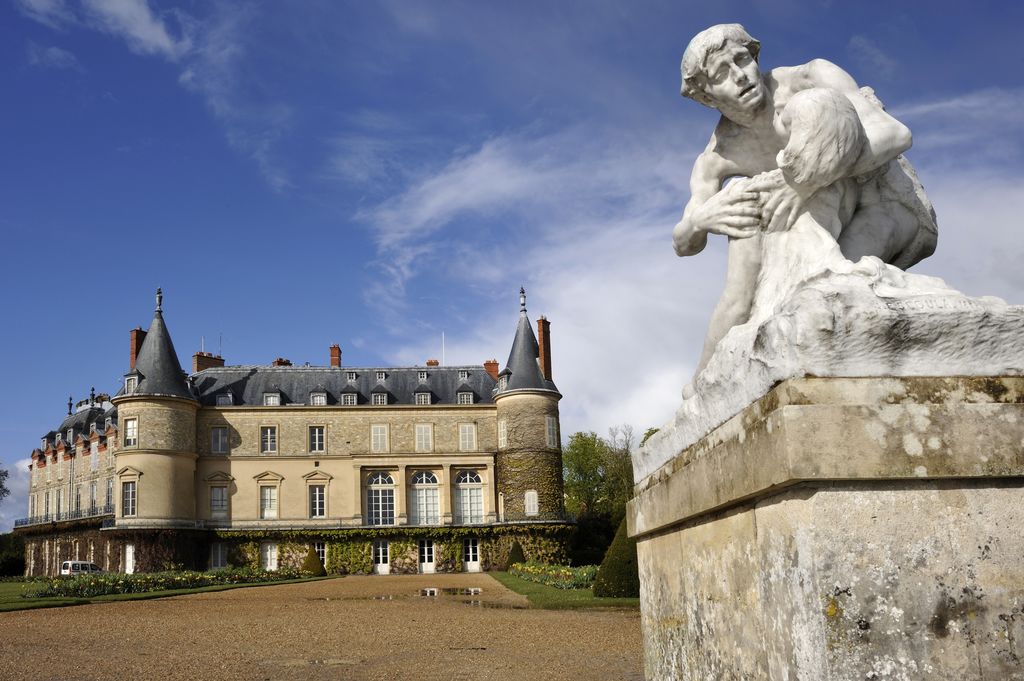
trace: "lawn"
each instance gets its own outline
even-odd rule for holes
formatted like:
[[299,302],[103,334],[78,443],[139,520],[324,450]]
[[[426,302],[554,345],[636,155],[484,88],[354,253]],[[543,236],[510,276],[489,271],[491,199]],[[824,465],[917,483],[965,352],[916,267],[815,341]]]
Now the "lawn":
[[22,598],[21,594],[34,585],[30,583],[14,582],[0,582],[0,612],[38,608],[58,607],[127,600],[142,600],[198,593],[220,591],[243,587],[255,587],[296,583],[326,579],[322,577],[310,577],[300,579],[271,582],[214,585],[196,588],[167,590],[125,594],[113,594],[89,598]]
[[543,609],[605,608],[639,609],[639,598],[609,598],[595,597],[590,589],[560,589],[525,580],[502,571],[495,571],[487,573],[509,589],[526,596],[533,607]]

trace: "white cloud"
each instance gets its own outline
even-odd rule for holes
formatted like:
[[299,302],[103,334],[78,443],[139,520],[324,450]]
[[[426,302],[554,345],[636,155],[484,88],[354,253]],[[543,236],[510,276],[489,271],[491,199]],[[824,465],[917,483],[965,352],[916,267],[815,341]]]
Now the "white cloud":
[[0,533],[8,532],[12,529],[15,519],[26,517],[28,513],[28,492],[30,479],[28,469],[31,460],[27,458],[17,460],[7,469],[9,473],[6,484],[10,493],[0,504]]
[[866,71],[870,71],[874,77],[889,78],[896,72],[899,63],[883,51],[870,39],[862,35],[854,35],[850,40],[847,46],[848,50],[853,57]]
[[27,57],[30,65],[46,68],[84,70],[73,53],[55,46],[44,47],[29,40],[27,47]]
[[64,0],[16,0],[15,4],[24,15],[38,22],[55,29],[61,29],[76,22],[76,18],[74,12]]
[[83,11],[89,24],[99,30],[121,37],[132,51],[144,55],[158,55],[175,62],[191,49],[191,39],[185,34],[174,37],[165,21],[154,13],[146,0],[82,0]]

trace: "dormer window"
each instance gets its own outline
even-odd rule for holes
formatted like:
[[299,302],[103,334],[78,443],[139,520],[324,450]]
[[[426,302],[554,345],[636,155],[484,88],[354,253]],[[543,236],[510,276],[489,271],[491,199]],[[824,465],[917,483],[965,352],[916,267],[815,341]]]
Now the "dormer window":
[[40,450],[45,450],[47,445],[47,441],[45,437],[41,439],[41,445]]
[[73,437],[73,429],[69,428],[67,431],[67,443],[69,444],[73,443],[74,438]]
[[280,393],[275,392],[271,393],[263,393],[263,406],[280,406]]
[[97,424],[94,422],[90,424],[90,433],[95,433],[97,428]]
[[469,374],[469,370],[459,370],[458,375],[458,379],[463,380],[468,379]]
[[418,371],[418,380],[422,382],[427,380],[427,372],[425,371]]
[[507,375],[499,377],[498,388],[501,392],[507,389],[508,379]]
[[130,394],[134,393],[137,387],[137,382],[138,380],[136,376],[130,376],[125,378],[125,393]]
[[110,428],[112,424],[112,418],[108,416],[105,420],[104,425],[104,430],[106,430]]
[[318,392],[312,392],[310,395],[310,405],[315,406],[325,406],[327,403],[327,393],[322,391]]
[[372,404],[378,406],[388,405],[388,394],[384,392],[372,393]]
[[355,382],[357,379],[357,373],[352,371],[346,373],[346,375],[347,381],[351,382]]
[[415,395],[415,405],[431,405],[431,396],[429,392],[416,392]]
[[376,380],[379,381],[384,381],[386,378],[386,372],[384,371],[377,371],[376,374]]
[[457,404],[464,405],[473,404],[473,393],[468,391],[461,391],[457,393]]
[[217,394],[216,399],[216,406],[229,406],[233,405],[233,394],[230,392],[225,392]]

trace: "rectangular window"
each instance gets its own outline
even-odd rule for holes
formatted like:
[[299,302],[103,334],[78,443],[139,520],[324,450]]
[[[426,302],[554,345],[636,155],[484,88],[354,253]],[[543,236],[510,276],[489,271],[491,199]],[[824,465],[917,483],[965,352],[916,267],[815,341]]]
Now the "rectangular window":
[[342,405],[347,406],[353,406],[357,405],[357,393],[343,393],[342,396]]
[[137,377],[132,376],[125,379],[125,393],[130,394],[135,392],[137,385]]
[[73,511],[77,513],[81,511],[81,485],[76,485],[75,488],[74,502]]
[[503,419],[498,422],[498,446],[501,448],[508,448],[508,429],[506,420]]
[[309,518],[321,518],[326,516],[326,506],[325,485],[311,485],[309,488]]
[[135,517],[137,509],[137,498],[136,496],[137,490],[135,481],[126,481],[122,483],[122,516],[127,517]]
[[412,511],[411,524],[418,525],[439,525],[438,487],[418,487],[413,489],[413,502],[410,509]]
[[263,393],[263,406],[280,406],[280,393]]
[[427,380],[427,372],[425,371],[418,371],[418,380],[422,382]]
[[355,382],[357,379],[357,373],[355,372],[347,372],[346,375],[347,381],[351,382]]
[[114,481],[112,477],[107,479],[106,493],[105,500],[105,505],[109,512],[113,504],[113,485]]
[[457,393],[457,403],[461,405],[473,404],[473,393],[466,391],[462,391]]
[[278,508],[277,487],[271,486],[260,486],[260,519],[274,519],[278,517]]
[[376,380],[379,381],[384,381],[386,378],[386,372],[382,371],[377,371],[376,374]]
[[56,512],[58,516],[63,512],[63,489],[58,489],[56,499]]
[[464,554],[463,558],[465,563],[476,563],[479,559],[479,547],[477,538],[468,538],[464,540]]
[[125,419],[124,447],[132,447],[137,446],[138,440],[138,428],[137,419]]
[[463,380],[468,379],[469,374],[468,370],[459,370],[458,375],[458,379]]
[[311,395],[310,404],[313,406],[325,406],[327,403],[326,397],[326,393],[312,393]]
[[377,406],[386,405],[388,404],[388,397],[387,393],[381,392],[373,393],[371,396],[372,400],[372,404]]
[[228,454],[228,428],[225,426],[215,426],[210,428],[210,449],[212,454]]
[[45,467],[46,471],[46,481],[51,483],[52,479],[53,463],[52,461],[47,463]]
[[371,427],[371,451],[377,453],[389,452],[388,424],[373,424]]
[[57,476],[58,480],[63,479],[64,473],[64,458],[62,454],[58,453],[57,456]]
[[308,429],[308,436],[309,452],[314,453],[321,453],[325,451],[325,426],[310,426]]
[[558,425],[557,418],[553,416],[546,416],[546,446],[552,448],[557,448],[560,446],[558,432]]
[[370,525],[385,526],[394,525],[394,492],[393,488],[370,488],[368,495],[368,513]]
[[51,509],[50,507],[51,503],[51,495],[49,491],[44,492],[44,515],[50,515]]
[[385,540],[376,540],[373,545],[374,565],[389,565],[389,543]]
[[456,499],[459,505],[456,510],[457,522],[464,524],[477,524],[483,522],[482,488],[478,487],[458,487]]
[[415,405],[431,405],[430,393],[426,392],[416,392],[415,395]]
[[476,424],[470,423],[459,424],[459,447],[460,451],[477,451],[477,429]]
[[90,482],[89,503],[90,513],[96,513],[97,497],[97,485],[96,481]]
[[420,452],[429,452],[433,451],[433,424],[415,424],[415,451]]
[[272,571],[277,570],[278,566],[278,548],[276,543],[270,542],[264,542],[260,548],[260,566],[263,570]]
[[210,570],[223,569],[227,567],[227,547],[225,543],[221,542],[215,542],[211,544],[210,557]]
[[427,540],[419,540],[418,544],[419,556],[419,562],[422,564],[430,564],[434,563],[434,544],[433,540],[425,539]]
[[326,568],[326,560],[327,556],[326,543],[324,542],[315,542],[313,546],[317,556],[322,565]]
[[231,406],[233,403],[233,397],[231,393],[221,393],[216,396],[216,406]]
[[98,469],[99,461],[98,441],[94,441],[90,443],[90,470],[95,471]]
[[526,490],[524,499],[525,513],[528,516],[535,516],[539,514],[539,506],[538,493],[534,490]]
[[276,426],[264,426],[260,428],[260,452],[263,454],[271,454],[277,452],[277,430]]
[[210,487],[210,510],[212,518],[226,518],[228,514],[228,491],[227,486],[218,485]]

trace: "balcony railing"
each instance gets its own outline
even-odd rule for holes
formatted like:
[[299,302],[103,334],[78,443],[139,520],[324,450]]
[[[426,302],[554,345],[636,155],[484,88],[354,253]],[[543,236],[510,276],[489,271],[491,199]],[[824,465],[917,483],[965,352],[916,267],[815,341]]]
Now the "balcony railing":
[[15,520],[14,527],[21,527],[48,523],[61,522],[82,519],[112,515],[114,511],[113,503],[101,506],[95,506],[84,508],[77,510],[34,516]]

